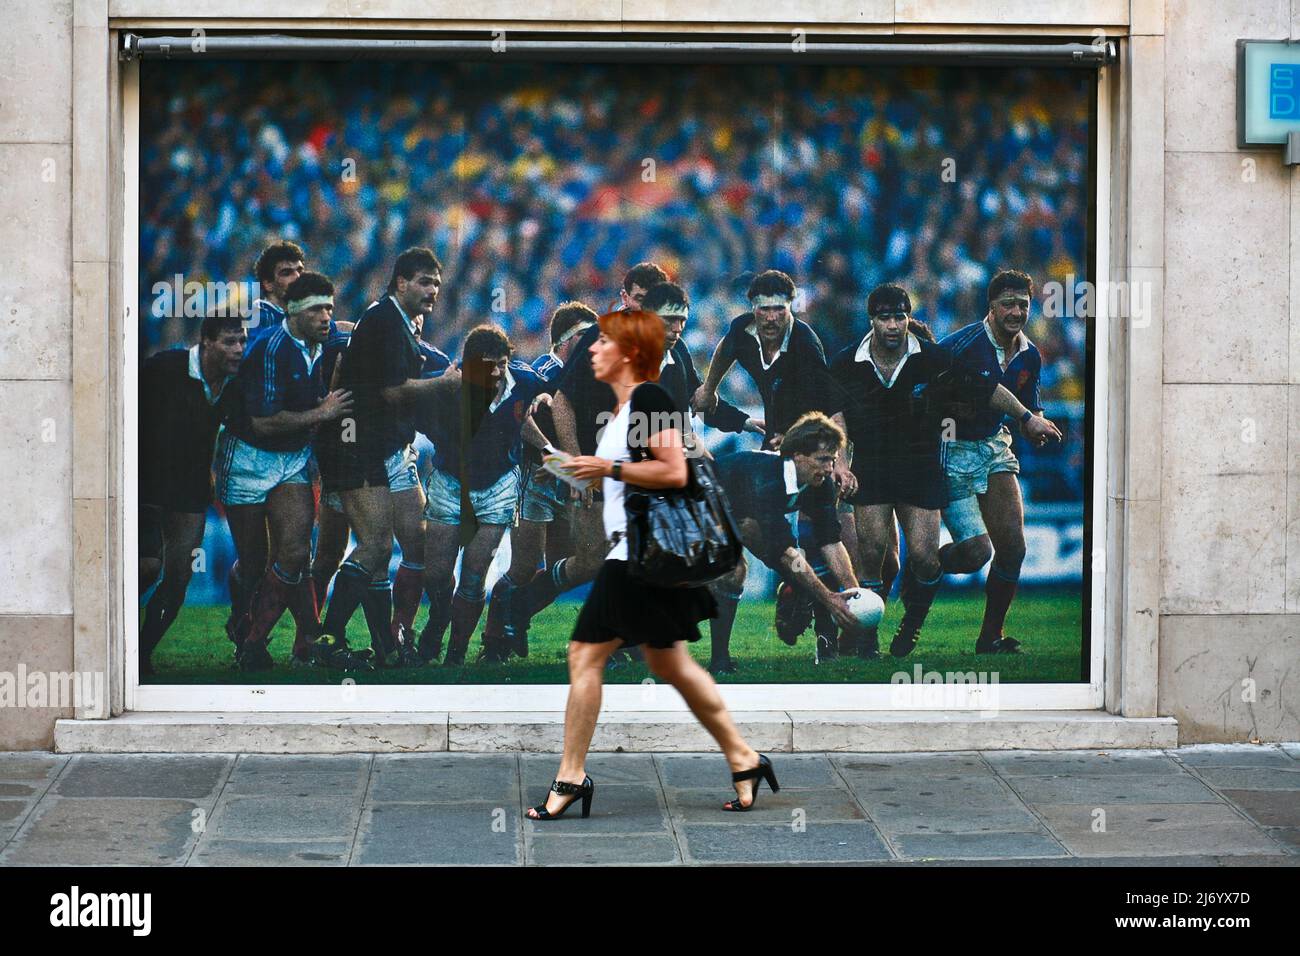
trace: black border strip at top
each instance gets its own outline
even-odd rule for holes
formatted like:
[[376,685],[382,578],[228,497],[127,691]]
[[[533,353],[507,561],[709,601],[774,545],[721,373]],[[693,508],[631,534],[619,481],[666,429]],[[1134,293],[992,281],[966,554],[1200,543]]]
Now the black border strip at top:
[[201,36],[143,36],[125,33],[119,54],[122,59],[421,59],[425,58],[481,60],[504,56],[522,59],[571,61],[696,61],[705,59],[716,62],[769,61],[785,55],[812,62],[839,62],[893,64],[949,64],[973,66],[1042,66],[1064,68],[1097,69],[1117,60],[1115,43],[907,42],[807,42],[796,45],[790,41],[715,39],[711,40],[611,39],[511,37],[503,49],[494,49],[494,35],[422,38],[329,37],[270,34]]

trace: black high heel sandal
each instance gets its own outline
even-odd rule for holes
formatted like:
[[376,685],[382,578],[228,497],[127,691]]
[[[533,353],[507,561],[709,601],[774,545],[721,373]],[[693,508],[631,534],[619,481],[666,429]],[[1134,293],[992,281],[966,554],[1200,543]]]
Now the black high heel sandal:
[[582,802],[582,818],[588,818],[594,793],[594,783],[588,774],[581,785],[554,780],[549,790],[563,796],[574,796],[559,811],[552,813],[547,810],[545,802],[538,806],[532,808],[537,815],[528,819],[543,820],[550,820],[559,819],[580,797]]
[[743,805],[739,802],[739,797],[724,804],[724,810],[739,812],[745,812],[752,808],[756,800],[759,787],[759,779],[766,780],[773,794],[780,790],[771,761],[766,755],[759,754],[759,763],[756,767],[751,769],[732,773],[733,783],[751,779],[755,780],[749,806]]

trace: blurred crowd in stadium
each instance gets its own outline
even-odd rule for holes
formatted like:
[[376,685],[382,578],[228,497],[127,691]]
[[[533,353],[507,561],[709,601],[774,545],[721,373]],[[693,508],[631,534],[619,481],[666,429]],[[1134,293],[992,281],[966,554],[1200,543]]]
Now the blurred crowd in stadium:
[[[545,351],[545,322],[556,303],[579,298],[600,312],[614,307],[620,278],[632,262],[657,260],[688,290],[693,302],[685,338],[703,367],[731,318],[744,311],[748,274],[770,267],[790,273],[801,286],[800,311],[832,353],[863,334],[865,294],[879,282],[897,281],[911,291],[917,316],[941,336],[983,315],[985,284],[1002,265],[1025,269],[1041,284],[1087,274],[1090,91],[1086,76],[1069,72],[852,67],[377,63],[218,63],[142,66],[140,205],[141,355],[195,339],[198,319],[154,316],[149,293],[155,282],[251,280],[252,261],[271,236],[295,239],[338,289],[336,319],[355,319],[382,291],[395,254],[410,245],[432,246],[443,262],[444,290],[424,337],[455,355],[466,330],[489,319],[509,328],[518,353],[529,359]],[[1043,354],[1042,396],[1067,432],[1065,444],[1024,461],[1031,500],[1082,501],[1086,325],[1082,316],[1045,317],[1037,304],[1028,332]],[[731,376],[732,400],[756,408],[738,376]]]

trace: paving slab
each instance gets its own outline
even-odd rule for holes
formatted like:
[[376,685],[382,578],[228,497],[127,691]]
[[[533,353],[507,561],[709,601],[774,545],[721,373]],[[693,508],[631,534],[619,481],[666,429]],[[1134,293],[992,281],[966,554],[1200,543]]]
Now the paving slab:
[[141,800],[109,797],[89,799],[46,796],[0,856],[0,865],[48,865],[71,866],[126,865],[175,865],[183,862],[197,836],[192,827],[194,811],[202,809],[193,801],[170,799]]
[[1293,770],[1300,769],[1289,755],[1279,747],[1254,745],[1199,745],[1179,749],[1174,752],[1178,760],[1184,765],[1197,768],[1248,767],[1289,769]]
[[614,836],[610,835],[580,836],[547,835],[533,836],[529,851],[529,862],[538,865],[565,865],[569,866],[610,864],[617,865],[640,864],[660,865],[681,863],[681,857],[675,841],[671,836],[637,835]]
[[898,852],[906,859],[952,859],[981,860],[1015,858],[1066,858],[1068,854],[1064,847],[1045,830],[1041,828],[1033,832],[955,833],[915,833],[892,836],[891,840]]
[[17,781],[44,781],[54,776],[70,759],[65,755],[19,752],[0,753],[0,781],[12,782]]
[[972,772],[987,772],[987,767],[980,754],[971,752],[935,753],[897,754],[892,753],[845,755],[834,755],[828,759],[844,773],[888,773],[895,772],[928,775],[961,774]]
[[1017,803],[1005,803],[1000,805],[964,806],[959,801],[953,802],[946,801],[939,805],[916,804],[892,805],[867,803],[867,808],[878,827],[891,836],[906,834],[942,834],[1020,832],[1030,832],[1040,827],[1037,817]]
[[1300,827],[1300,796],[1293,791],[1279,790],[1232,790],[1221,790],[1221,794],[1245,812],[1261,825],[1272,827]]
[[1102,775],[1085,775],[1013,776],[1005,779],[1025,802],[1032,804],[1086,804],[1093,806],[1123,804],[1214,803],[1220,799],[1214,791],[1189,774],[1174,776],[1151,774],[1106,774]]
[[[586,761],[586,770],[598,787],[602,784],[648,783],[658,786],[659,774],[652,754],[590,754]],[[547,791],[559,767],[559,754],[524,754],[521,758],[524,788],[530,799],[532,794]]]
[[[586,821],[581,818],[580,800],[557,820],[535,821],[525,815],[524,823],[531,833],[538,834],[561,830],[565,832],[646,834],[670,832],[670,825],[660,794],[660,787],[643,784],[596,785],[590,816]],[[532,793],[526,805],[531,806],[540,804],[547,793],[543,790]]]
[[207,824],[207,837],[213,839],[268,841],[352,841],[360,808],[359,800],[328,796],[295,797],[269,796],[223,797]]
[[514,755],[427,754],[406,756],[377,756],[374,762],[367,802],[453,803],[458,802],[497,802],[517,804],[518,784],[517,760]]
[[64,797],[103,797],[184,798],[203,801],[213,795],[233,763],[233,757],[221,755],[208,756],[143,754],[117,755],[83,755],[74,756],[70,765],[52,787],[52,792]]
[[368,775],[365,771],[346,771],[342,773],[288,771],[284,772],[265,771],[243,772],[237,770],[231,776],[223,790],[223,798],[234,796],[274,796],[284,799],[320,797],[328,795],[344,801],[360,801],[367,783]]
[[352,861],[354,865],[500,865],[519,864],[522,860],[518,810],[514,807],[503,808],[492,804],[423,804],[398,803],[370,806],[364,812]]
[[1121,751],[1100,753],[1084,752],[1047,752],[1010,751],[985,753],[983,758],[998,773],[1006,776],[1033,775],[1106,774],[1110,773],[1133,774],[1158,774],[1177,775],[1185,772],[1178,762],[1163,753],[1146,751]]
[[[731,783],[731,771],[724,757],[719,754],[672,754],[655,756],[665,787],[676,788],[717,788],[721,794],[734,793]],[[822,755],[802,755],[782,754],[771,757],[775,774],[782,789],[821,788],[838,785],[838,780],[828,758]]]
[[[1196,769],[1197,774],[1215,788],[1226,788],[1256,790],[1300,790],[1300,766],[1293,770],[1251,767],[1230,767],[1218,768],[1202,767]],[[1300,794],[1296,794],[1296,799],[1300,801]]]
[[1282,751],[1295,760],[1300,761],[1300,743],[1291,742],[1280,744]]
[[1234,809],[1224,804],[1144,804],[1132,803],[1105,807],[1105,832],[1093,831],[1097,818],[1094,806],[1082,805],[1071,806],[1047,805],[1036,808],[1059,841],[1075,856],[1241,855],[1246,854],[1277,855],[1280,848],[1255,826],[1240,817]]
[[788,789],[783,786],[780,792],[772,795],[765,785],[750,810],[741,814],[721,809],[722,804],[732,797],[712,789],[676,789],[667,791],[669,809],[675,819],[691,823],[770,823],[790,825],[796,819],[808,823],[814,822],[867,820],[867,816],[849,791],[836,788],[819,789]]
[[281,773],[287,772],[304,773],[320,772],[337,773],[357,771],[366,772],[372,761],[371,754],[320,754],[298,755],[243,754],[239,756],[234,773],[272,772]]
[[1014,793],[1005,783],[991,772],[959,775],[933,776],[891,773],[879,773],[868,775],[846,774],[846,779],[853,790],[865,804],[873,805],[884,800],[901,806],[919,800],[939,804],[998,806],[1011,802],[1017,802]]
[[217,839],[202,841],[187,864],[192,866],[347,866],[351,846],[349,842],[276,842]]
[[762,863],[797,862],[853,862],[891,859],[892,855],[876,828],[865,822],[813,823],[800,831],[790,824],[684,824],[678,831],[688,861],[705,863],[739,862]]

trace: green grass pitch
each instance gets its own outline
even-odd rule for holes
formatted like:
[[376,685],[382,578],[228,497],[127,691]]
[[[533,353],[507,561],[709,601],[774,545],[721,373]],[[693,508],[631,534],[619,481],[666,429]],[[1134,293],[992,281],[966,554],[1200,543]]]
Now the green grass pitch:
[[[852,658],[814,665],[814,636],[811,627],[792,648],[777,639],[773,625],[773,602],[745,600],[740,604],[730,650],[739,667],[737,673],[718,677],[720,683],[889,683],[891,675],[902,669],[910,674],[917,663],[927,671],[997,671],[999,683],[1081,681],[1082,599],[1077,589],[1024,589],[1012,606],[1005,632],[1023,642],[1021,655],[975,656],[974,645],[983,610],[983,590],[940,592],[915,651],[902,661],[891,658],[886,651],[902,611],[897,600],[890,602],[880,632],[884,657],[870,662]],[[526,659],[513,658],[506,664],[474,664],[481,646],[476,632],[464,666],[342,673],[287,665],[293,638],[292,622],[287,612],[273,633],[271,650],[277,664],[271,672],[243,676],[233,665],[233,649],[223,630],[228,608],[219,606],[186,606],[153,655],[156,674],[144,684],[336,684],[347,676],[362,684],[566,684],[565,648],[579,605],[572,601],[555,604],[537,616],[530,631],[530,653]],[[643,663],[637,663],[606,672],[607,683],[638,683],[650,675]],[[357,648],[369,646],[363,618],[359,610],[348,629],[348,643]],[[690,645],[692,655],[706,664],[710,653],[707,621],[701,625],[703,639]],[[416,631],[424,625],[425,606],[416,618]]]

